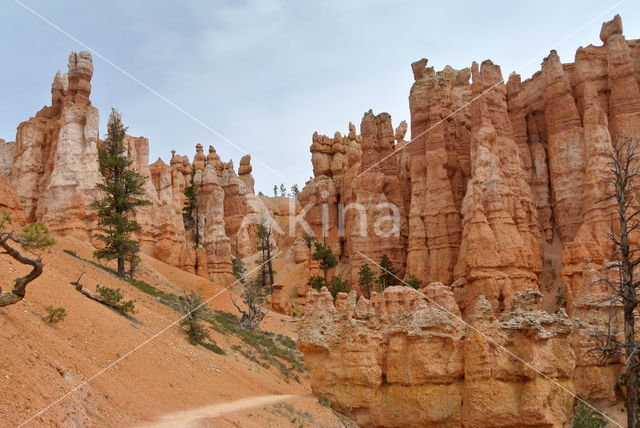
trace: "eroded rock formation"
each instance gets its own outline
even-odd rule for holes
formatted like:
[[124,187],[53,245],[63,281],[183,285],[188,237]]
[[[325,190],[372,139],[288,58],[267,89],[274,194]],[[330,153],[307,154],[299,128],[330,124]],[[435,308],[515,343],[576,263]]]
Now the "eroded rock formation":
[[[373,293],[371,300],[361,297],[356,304],[356,294],[339,294],[335,303],[327,290],[309,292],[305,316],[301,319],[298,347],[305,353],[305,362],[310,369],[312,390],[315,394],[328,397],[334,407],[351,415],[362,426],[488,427],[511,426],[562,426],[570,420],[574,398],[548,381],[544,375],[570,389],[575,364],[573,352],[567,339],[572,324],[565,313],[550,315],[539,310],[540,294],[531,290],[514,294],[512,310],[497,319],[489,302],[483,298],[478,299],[468,327],[461,322],[461,315],[450,288],[440,283],[432,283],[418,292],[406,287],[390,287],[381,294]],[[523,364],[520,359],[530,360],[533,355],[537,372]]]
[[11,166],[9,177],[24,204],[25,216],[28,222],[39,220],[47,224],[53,232],[88,240],[95,229],[95,214],[88,206],[97,196],[97,184],[101,178],[98,170],[97,153],[99,114],[97,109],[91,105],[89,99],[93,69],[92,59],[88,52],[70,53],[68,64],[68,73],[63,74],[57,73],[52,84],[52,105],[40,110],[34,117],[19,125],[13,149],[0,151],[3,156],[13,156],[2,160],[5,172]]
[[[420,318],[430,305],[395,290],[355,302],[355,297],[340,296],[333,306],[330,295],[311,291],[300,333],[315,392],[332,396],[335,408],[351,411],[363,425],[476,426],[561,426],[570,419],[572,398],[544,377],[588,399],[613,405],[619,397],[616,384],[623,362],[616,357],[603,361],[585,348],[597,345],[595,332],[606,333],[605,286],[593,283],[614,249],[607,235],[615,211],[613,201],[598,202],[611,192],[604,176],[608,154],[617,135],[640,136],[640,41],[624,39],[621,18],[617,16],[602,26],[600,46],[579,47],[573,63],[562,63],[554,50],[543,61],[541,70],[525,81],[513,73],[505,84],[500,68],[489,60],[459,71],[449,67],[437,72],[423,59],[411,64],[415,80],[410,92],[411,141],[405,141],[401,126],[393,137],[386,118],[366,113],[358,137],[352,128],[348,137],[314,135],[311,150],[315,176],[300,194],[301,205],[316,204],[305,215],[317,236],[324,236],[342,261],[337,273],[349,274],[352,287],[358,282],[354,276],[363,260],[353,255],[363,253],[375,261],[383,251],[392,257],[396,269],[406,277],[413,275],[425,283],[442,282],[452,314],[460,314],[469,327],[432,314],[430,320],[448,326],[436,338],[424,339],[434,327],[428,322],[411,331],[407,320]],[[383,244],[375,238],[361,239],[355,233],[371,226],[358,224],[355,217],[340,216],[340,203],[359,202],[364,212],[383,198],[397,205],[402,218],[399,237]],[[402,355],[431,355],[421,344],[425,341],[446,350],[411,370],[411,376],[396,378],[395,343],[405,343]],[[558,290],[548,288],[553,316],[538,310],[544,265],[562,281]],[[464,369],[426,377],[443,359],[455,366],[460,352]],[[428,409],[412,398],[421,394],[434,402]],[[433,383],[450,389],[433,394]],[[438,343],[443,337],[460,347]],[[622,326],[615,324],[612,333],[620,335]],[[513,354],[534,366],[518,363]],[[367,195],[368,188],[385,197]],[[502,356],[495,347],[505,346]],[[413,367],[409,359],[401,364]]]

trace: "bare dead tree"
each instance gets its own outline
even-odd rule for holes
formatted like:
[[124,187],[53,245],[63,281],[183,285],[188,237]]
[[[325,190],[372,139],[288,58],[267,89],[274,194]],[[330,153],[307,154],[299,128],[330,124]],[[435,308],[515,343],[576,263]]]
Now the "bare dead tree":
[[[629,428],[638,428],[638,369],[640,365],[639,350],[635,340],[635,310],[639,303],[637,293],[640,280],[634,274],[634,270],[640,263],[640,247],[632,245],[632,233],[637,240],[637,231],[640,227],[640,202],[636,195],[640,182],[640,141],[630,136],[617,136],[613,143],[613,148],[608,155],[608,168],[606,178],[612,190],[611,194],[596,203],[614,200],[617,218],[608,235],[615,248],[610,261],[604,267],[603,274],[595,283],[603,283],[612,291],[608,299],[609,307],[609,315],[605,337],[597,337],[601,345],[595,349],[602,353],[603,359],[623,354],[625,358],[625,384],[626,388],[627,422]],[[621,305],[623,309],[624,331],[624,339],[621,343],[612,333],[612,324]]]
[[85,272],[82,272],[79,276],[77,280],[70,282],[78,292],[82,294],[86,297],[99,303],[110,307],[114,309],[120,309],[117,306],[110,304],[104,300],[99,296],[92,293],[91,291],[84,289],[84,286],[80,282],[81,279]]
[[255,279],[246,284],[242,281],[241,281],[245,288],[242,293],[243,302],[246,306],[246,310],[239,306],[232,297],[231,299],[233,304],[240,313],[241,315],[240,324],[242,328],[251,330],[255,328],[258,328],[262,320],[266,315],[266,311],[260,306],[265,303],[268,292],[268,287],[262,287],[259,279]]
[[[16,232],[13,228],[12,218],[6,213],[0,211],[0,247],[2,250],[0,254],[4,254],[8,255],[20,263],[31,267],[31,271],[24,276],[16,278],[12,290],[3,294],[0,287],[0,307],[12,305],[17,303],[25,298],[27,285],[42,275],[44,265],[41,258],[43,253],[46,248],[54,244],[55,240],[50,236],[48,228],[41,224],[37,224],[23,227],[20,232]],[[35,256],[28,256],[23,253],[30,252]],[[19,245],[23,251],[17,250],[16,245]]]
[[77,291],[86,297],[96,302],[115,310],[120,314],[130,319],[135,320],[128,312],[132,312],[131,308],[132,304],[132,301],[126,302],[123,304],[116,304],[108,301],[101,296],[93,293],[91,291],[84,289],[84,287],[80,281],[85,272],[82,272],[79,276],[77,280],[70,283]]

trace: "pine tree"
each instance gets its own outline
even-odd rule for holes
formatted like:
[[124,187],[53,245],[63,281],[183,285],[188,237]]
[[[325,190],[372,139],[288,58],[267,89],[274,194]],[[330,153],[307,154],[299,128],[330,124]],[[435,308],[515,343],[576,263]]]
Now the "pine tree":
[[99,167],[103,177],[103,182],[97,185],[105,196],[93,202],[92,206],[96,210],[99,219],[98,224],[102,229],[103,233],[99,233],[94,236],[104,242],[104,247],[94,252],[94,256],[99,259],[112,260],[117,259],[117,272],[120,277],[125,277],[125,260],[136,260],[132,256],[139,252],[138,242],[130,238],[130,234],[140,229],[136,221],[129,218],[135,207],[148,205],[149,201],[140,198],[144,193],[145,178],[132,168],[132,161],[127,158],[126,147],[124,141],[126,129],[122,123],[120,114],[113,108],[107,125],[108,133],[106,139],[98,150]]
[[232,271],[233,275],[236,279],[237,280],[241,282],[241,283],[244,282],[244,276],[246,272],[246,269],[244,261],[240,258],[236,256],[235,258],[232,258]]
[[185,203],[183,209],[183,219],[185,230],[193,230],[194,247],[197,249],[200,245],[199,238],[200,240],[200,220],[199,207],[198,190],[195,181],[196,170],[194,165],[192,168],[189,184],[185,189],[184,193],[185,197]]
[[277,197],[278,195],[278,186],[274,184],[273,190],[274,192],[274,196]]
[[279,189],[280,191],[280,195],[281,197],[285,197],[286,195],[286,191],[287,191],[286,187],[282,182]]
[[382,291],[388,287],[393,285],[397,285],[398,281],[397,278],[397,274],[389,257],[384,253],[381,258],[380,267],[380,271],[378,281]]
[[295,184],[291,186],[291,194],[293,198],[297,197],[300,191],[299,192],[299,188],[297,184]]
[[424,282],[418,278],[414,275],[410,274],[407,279],[408,280],[404,281],[405,285],[409,286],[415,289],[420,289]]
[[329,284],[328,277],[328,270],[338,265],[338,260],[336,256],[331,249],[331,248],[320,242],[314,241],[315,249],[313,256],[313,260],[320,260],[320,266],[323,270],[324,280],[325,284]]
[[342,292],[347,294],[351,292],[351,286],[347,282],[343,281],[339,275],[332,277],[328,287],[330,293],[335,301],[338,294]]
[[371,290],[375,281],[375,275],[374,271],[370,268],[368,264],[364,263],[360,268],[359,273],[359,285],[363,293],[367,298],[371,298],[370,297]]

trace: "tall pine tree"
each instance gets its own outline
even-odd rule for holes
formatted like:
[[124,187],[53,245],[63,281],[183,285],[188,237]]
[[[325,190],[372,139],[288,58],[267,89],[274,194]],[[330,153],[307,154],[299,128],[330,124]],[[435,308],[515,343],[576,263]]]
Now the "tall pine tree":
[[315,250],[312,256],[313,260],[316,260],[320,262],[319,264],[323,271],[324,283],[329,285],[328,271],[338,265],[338,259],[331,249],[331,248],[326,245],[326,243],[322,243],[314,241]]
[[381,291],[383,291],[390,286],[397,285],[399,282],[397,278],[397,274],[393,266],[391,259],[385,254],[383,254],[379,265],[380,269],[378,281]]
[[104,233],[99,233],[94,236],[104,242],[104,247],[94,252],[94,256],[99,259],[112,260],[117,259],[117,272],[120,277],[125,277],[125,261],[135,259],[139,250],[138,242],[130,237],[131,233],[141,229],[136,221],[129,219],[135,207],[146,205],[150,202],[141,198],[146,179],[131,167],[132,161],[128,159],[124,140],[126,129],[122,123],[120,114],[113,108],[107,126],[108,133],[105,141],[98,149],[99,168],[104,180],[98,186],[104,196],[93,202],[92,206],[97,212],[99,225]]

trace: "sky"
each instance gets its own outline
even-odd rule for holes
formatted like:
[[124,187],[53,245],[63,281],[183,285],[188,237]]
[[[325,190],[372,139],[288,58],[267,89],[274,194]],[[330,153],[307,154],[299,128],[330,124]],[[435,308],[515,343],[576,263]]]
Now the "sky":
[[313,175],[309,148],[314,131],[331,136],[337,131],[347,133],[349,120],[358,126],[365,111],[390,113],[395,127],[401,120],[409,120],[408,96],[413,79],[410,63],[424,57],[438,70],[447,65],[460,69],[489,58],[501,66],[505,80],[512,71],[529,78],[552,48],[557,50],[562,62],[573,62],[577,47],[598,44],[601,23],[621,13],[626,39],[640,38],[640,1],[436,1],[301,1],[297,0],[197,1],[95,1],[1,0],[0,50],[3,60],[0,69],[0,138],[14,141],[17,126],[50,102],[50,86],[57,69],[66,72],[69,52],[92,49],[94,65],[91,101],[101,114],[101,137],[111,106],[119,110],[130,135],[150,138],[150,163],[159,157],[168,163],[171,149],[193,157],[195,144],[213,145],[224,161],[233,159],[236,168],[243,153],[251,153],[256,189],[270,195],[274,184],[302,185]]

